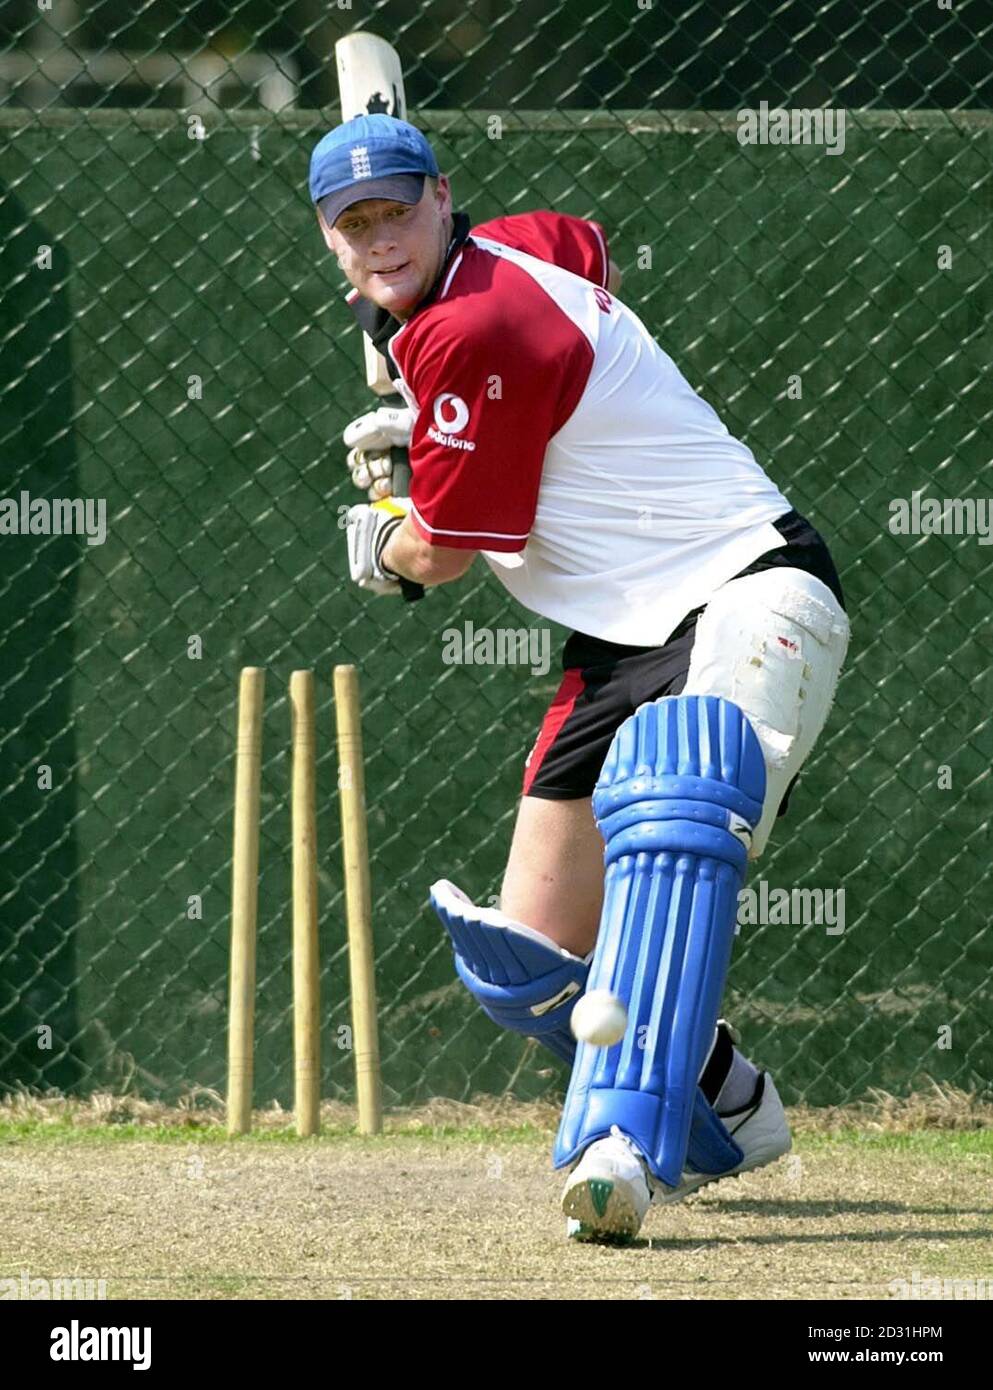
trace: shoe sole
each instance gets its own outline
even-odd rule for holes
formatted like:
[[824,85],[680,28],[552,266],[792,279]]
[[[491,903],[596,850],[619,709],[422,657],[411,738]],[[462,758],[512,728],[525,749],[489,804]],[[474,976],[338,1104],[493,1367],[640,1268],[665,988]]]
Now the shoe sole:
[[562,1198],[562,1209],[567,1218],[567,1233],[572,1240],[627,1241],[638,1235],[642,1220],[626,1183],[608,1179],[591,1178],[578,1181],[567,1189]]

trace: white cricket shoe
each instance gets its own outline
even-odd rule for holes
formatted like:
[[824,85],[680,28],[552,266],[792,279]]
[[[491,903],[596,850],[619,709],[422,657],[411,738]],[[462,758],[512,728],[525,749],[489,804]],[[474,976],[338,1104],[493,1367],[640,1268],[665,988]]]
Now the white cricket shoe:
[[578,1239],[623,1240],[636,1237],[651,1201],[647,1165],[633,1142],[623,1135],[617,1126],[613,1126],[609,1137],[595,1141],[587,1148],[568,1177],[562,1199],[562,1208],[567,1217],[567,1234]]
[[752,1099],[746,1106],[720,1116],[722,1123],[743,1151],[743,1162],[736,1167],[716,1175],[684,1171],[679,1186],[672,1189],[652,1179],[652,1200],[657,1205],[674,1204],[700,1188],[769,1164],[788,1152],[791,1146],[791,1137],[783,1105],[770,1074],[761,1072]]
[[637,1146],[614,1125],[610,1137],[594,1142],[584,1153],[567,1180],[561,1203],[567,1219],[567,1236],[593,1240],[630,1239],[637,1235],[650,1203],[665,1205],[676,1203],[702,1187],[769,1164],[790,1150],[791,1138],[785,1112],[770,1074],[761,1072],[750,1103],[719,1118],[743,1151],[743,1162],[719,1175],[684,1171],[680,1185],[670,1189],[653,1177]]

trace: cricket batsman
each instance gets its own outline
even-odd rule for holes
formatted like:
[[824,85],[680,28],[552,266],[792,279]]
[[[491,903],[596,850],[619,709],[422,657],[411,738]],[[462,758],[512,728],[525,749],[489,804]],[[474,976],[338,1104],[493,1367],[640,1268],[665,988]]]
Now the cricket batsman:
[[[402,579],[430,588],[459,580],[480,555],[511,595],[529,610],[572,630],[563,650],[563,678],[524,766],[522,793],[498,910],[477,907],[447,879],[432,885],[431,902],[452,939],[456,972],[494,1023],[537,1040],[572,1067],[552,1163],[568,1172],[562,1203],[571,1236],[608,1240],[636,1236],[650,1203],[673,1203],[701,1186],[770,1163],[791,1146],[785,1113],[771,1076],[742,1055],[720,1013],[747,863],[759,857],[827,718],[847,647],[849,629],[841,586],[828,549],[618,296],[620,277],[599,224],[551,211],[524,213],[470,226],[422,133],[402,120],[378,113],[353,119],[325,135],[311,154],[310,191],[324,239],[351,285],[350,305],[382,352],[408,409],[378,408],[350,424],[345,436],[353,479],[373,500],[349,509],[347,535],[350,578],[372,595],[396,596]],[[570,1027],[579,999],[587,1009],[605,1000],[624,1030],[612,1042],[598,1026]],[[410,447],[410,497],[390,496],[390,448]]]

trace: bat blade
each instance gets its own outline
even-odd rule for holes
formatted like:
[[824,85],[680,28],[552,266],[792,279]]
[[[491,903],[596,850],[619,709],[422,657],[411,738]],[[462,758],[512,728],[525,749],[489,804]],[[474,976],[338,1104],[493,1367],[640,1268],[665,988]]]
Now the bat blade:
[[366,382],[376,395],[385,396],[394,394],[395,389],[389,375],[385,359],[376,349],[369,338],[364,335],[363,339]]
[[[335,42],[335,55],[342,120],[347,121],[361,115],[382,113],[406,120],[407,109],[401,64],[398,55],[390,44],[375,34],[360,30]],[[402,406],[406,403],[397,395],[384,358],[364,335],[364,359],[367,385],[381,398],[390,398],[390,403]],[[406,450],[396,448],[391,451],[392,463],[391,484],[393,496],[408,496],[411,474]],[[407,601],[423,597],[423,587],[403,579],[400,586]]]
[[[342,121],[361,116],[380,112],[406,120],[407,110],[402,71],[398,55],[391,45],[377,35],[361,31],[346,36],[336,42],[335,52]],[[380,396],[393,395],[394,388],[381,354],[365,339],[366,382]]]
[[337,41],[335,49],[342,120],[346,121],[360,115],[382,113],[406,120],[407,111],[402,72],[398,55],[389,43],[378,36],[361,30]]

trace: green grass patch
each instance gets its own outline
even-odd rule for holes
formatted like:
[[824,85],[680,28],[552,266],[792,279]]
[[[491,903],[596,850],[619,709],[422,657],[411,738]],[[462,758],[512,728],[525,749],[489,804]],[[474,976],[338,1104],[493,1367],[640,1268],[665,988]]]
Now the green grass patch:
[[[525,1124],[515,1127],[471,1124],[436,1123],[389,1125],[382,1136],[360,1136],[353,1125],[325,1125],[319,1137],[300,1139],[289,1123],[284,1127],[259,1127],[249,1135],[230,1138],[222,1124],[189,1122],[180,1124],[122,1123],[81,1123],[77,1120],[27,1118],[0,1121],[0,1145],[23,1143],[97,1145],[143,1142],[158,1144],[210,1144],[316,1147],[346,1143],[374,1146],[414,1142],[507,1144],[551,1142],[552,1132],[543,1126]],[[794,1138],[794,1152],[818,1153],[837,1148],[918,1154],[929,1159],[977,1156],[993,1159],[993,1129],[966,1131],[873,1132],[852,1126],[829,1134],[801,1133]]]
[[63,1144],[115,1144],[125,1142],[230,1144],[242,1146],[255,1144],[310,1146],[348,1142],[373,1145],[385,1143],[414,1141],[510,1143],[551,1141],[551,1132],[539,1126],[491,1127],[481,1124],[462,1126],[454,1124],[432,1125],[409,1125],[396,1129],[389,1128],[380,1136],[360,1136],[355,1127],[324,1126],[319,1136],[300,1139],[292,1128],[259,1128],[248,1135],[231,1138],[221,1124],[150,1124],[144,1123],[86,1124],[70,1121],[25,1119],[16,1121],[0,1121],[0,1144],[32,1142]]
[[817,1152],[839,1146],[884,1152],[902,1152],[919,1154],[928,1158],[978,1155],[993,1159],[993,1129],[962,1131],[925,1130],[903,1133],[871,1132],[852,1127],[827,1135],[808,1133],[794,1139],[794,1148],[800,1151]]

